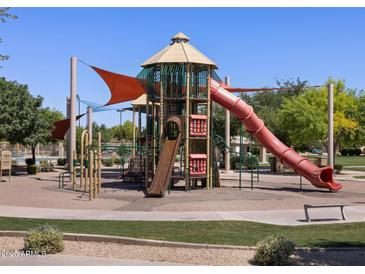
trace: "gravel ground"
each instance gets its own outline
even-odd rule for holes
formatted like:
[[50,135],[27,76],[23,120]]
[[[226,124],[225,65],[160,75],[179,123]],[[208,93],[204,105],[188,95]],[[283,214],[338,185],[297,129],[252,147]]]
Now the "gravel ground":
[[[60,254],[64,255],[79,256],[101,257],[106,258],[118,258],[126,260],[137,260],[188,264],[205,265],[249,265],[249,261],[254,254],[253,250],[206,249],[179,248],[165,247],[158,247],[131,245],[127,245],[112,243],[102,243],[75,241],[65,241],[65,250]],[[317,251],[297,250],[292,259],[292,265],[310,265],[349,266],[358,265],[365,266],[365,248],[358,249],[336,251],[334,250],[321,250]],[[23,246],[23,239],[19,237],[0,237],[0,250],[20,250]],[[0,266],[1,264],[1,256],[0,258]]]
[[[179,248],[163,247],[142,246],[136,245],[127,245],[112,243],[102,243],[75,241],[65,241],[65,250],[60,254],[64,255],[83,256],[101,257],[118,258],[128,260],[139,260],[148,261],[169,262],[189,264],[210,265],[249,265],[248,261],[253,255],[255,251],[249,250],[208,249]],[[0,250],[20,250],[23,246],[23,239],[18,237],[0,237]],[[0,266],[1,264],[1,256],[0,258]]]

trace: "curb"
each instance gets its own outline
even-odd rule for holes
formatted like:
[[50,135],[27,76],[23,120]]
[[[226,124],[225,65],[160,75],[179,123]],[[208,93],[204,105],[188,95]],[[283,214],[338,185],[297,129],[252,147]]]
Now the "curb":
[[[98,242],[116,243],[120,244],[131,245],[135,245],[163,247],[190,248],[199,249],[217,249],[240,250],[254,250],[258,249],[254,246],[246,246],[224,245],[202,244],[167,241],[145,239],[128,237],[114,236],[110,236],[90,234],[63,233],[64,237],[64,240],[75,241]],[[326,248],[316,247],[296,247],[295,249],[297,250],[313,252],[334,251],[341,251],[364,250],[365,252],[365,247],[330,247]],[[27,231],[0,231],[0,237],[24,237]]]

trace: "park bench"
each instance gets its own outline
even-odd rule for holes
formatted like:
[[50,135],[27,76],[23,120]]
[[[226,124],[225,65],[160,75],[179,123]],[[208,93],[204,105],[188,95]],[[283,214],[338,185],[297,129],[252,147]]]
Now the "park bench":
[[344,212],[344,207],[347,205],[343,204],[314,204],[316,205],[308,204],[304,204],[304,209],[307,223],[311,221],[309,216],[308,209],[311,208],[324,208],[339,207],[341,211],[342,219],[342,220],[346,220],[346,218]]

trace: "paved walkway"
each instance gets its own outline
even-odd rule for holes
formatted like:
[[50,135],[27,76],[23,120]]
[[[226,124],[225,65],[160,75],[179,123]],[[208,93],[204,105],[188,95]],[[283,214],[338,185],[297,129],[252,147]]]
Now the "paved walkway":
[[[280,225],[299,225],[310,224],[305,221],[304,209],[280,210],[243,211],[213,211],[185,212],[157,211],[153,212],[139,211],[127,211],[95,210],[65,209],[43,208],[20,207],[6,206],[0,206],[0,216],[7,217],[34,218],[57,219],[103,220],[158,221],[199,221],[226,220],[249,221]],[[336,223],[342,223],[341,216],[339,208],[320,208],[318,209],[310,209],[310,216],[312,220],[311,224]],[[365,206],[347,206],[344,211],[347,217],[347,222],[365,222]]]
[[166,266],[180,266],[184,264],[165,262],[150,261],[138,260],[129,260],[112,258],[81,256],[57,255],[50,255],[43,257],[34,256],[12,257],[0,257],[0,266],[62,266]]

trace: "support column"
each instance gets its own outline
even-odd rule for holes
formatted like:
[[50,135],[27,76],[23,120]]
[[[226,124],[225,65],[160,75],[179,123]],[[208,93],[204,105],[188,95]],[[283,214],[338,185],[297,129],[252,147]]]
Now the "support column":
[[[230,145],[230,112],[227,108],[225,111],[225,147],[226,145],[225,152],[225,172],[230,172],[230,149],[229,151]],[[229,86],[230,86],[230,77],[226,76],[225,79],[225,84]]]
[[[190,137],[189,139],[190,131],[189,125],[190,107],[190,64],[186,64],[186,90],[185,111],[185,142],[185,147],[184,151],[185,155],[185,160],[184,164],[185,172],[185,191],[191,190],[190,189],[191,185],[190,178],[190,163],[189,159],[190,153]],[[207,181],[207,185],[208,187],[208,183]]]
[[91,107],[89,105],[87,108],[87,127],[89,139],[89,145],[92,145],[93,135],[92,133],[93,129],[93,112]]
[[[69,163],[69,149],[70,143],[69,145],[70,139],[70,129],[68,129],[65,135],[65,140],[67,145],[66,154],[66,162]],[[66,118],[69,119],[70,119],[70,101],[69,97],[66,97]]]
[[135,152],[136,140],[136,114],[135,107],[133,104],[133,120],[132,125],[133,129],[132,138],[132,143],[133,147],[132,151],[132,155],[135,156]]
[[68,154],[69,172],[73,171],[73,151],[76,151],[76,97],[77,89],[76,91],[77,85],[77,58],[75,57],[71,57],[71,63],[70,84],[70,127],[69,131],[68,150]]
[[333,127],[333,123],[334,107],[333,108],[334,102],[333,104],[334,96],[334,85],[335,84],[331,83],[327,85],[328,91],[328,165],[332,167],[333,169],[334,165],[334,144],[333,131],[334,131]]

